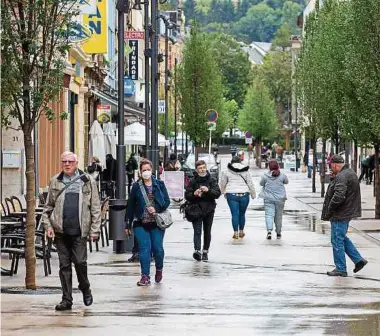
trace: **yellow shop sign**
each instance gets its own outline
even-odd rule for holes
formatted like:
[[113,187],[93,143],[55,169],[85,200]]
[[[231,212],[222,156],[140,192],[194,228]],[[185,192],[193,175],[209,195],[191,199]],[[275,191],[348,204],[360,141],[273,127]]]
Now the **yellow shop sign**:
[[83,44],[83,49],[86,53],[91,54],[100,54],[107,53],[107,0],[97,0],[97,4],[96,14],[83,14],[83,23],[88,26],[92,33],[91,38]]

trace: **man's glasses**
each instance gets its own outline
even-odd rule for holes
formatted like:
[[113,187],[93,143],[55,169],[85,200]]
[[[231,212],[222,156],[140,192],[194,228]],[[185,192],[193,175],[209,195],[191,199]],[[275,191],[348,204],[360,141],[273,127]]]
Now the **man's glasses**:
[[72,164],[76,162],[77,161],[66,160],[62,160],[61,163],[64,164]]

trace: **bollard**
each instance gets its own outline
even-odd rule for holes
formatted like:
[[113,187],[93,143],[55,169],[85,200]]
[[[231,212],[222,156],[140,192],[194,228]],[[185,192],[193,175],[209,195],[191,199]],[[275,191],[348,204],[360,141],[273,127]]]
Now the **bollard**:
[[113,251],[116,253],[124,253],[132,251],[133,243],[133,237],[128,237],[125,233],[125,217],[127,204],[127,200],[111,199],[109,205],[109,234],[110,240],[113,240]]

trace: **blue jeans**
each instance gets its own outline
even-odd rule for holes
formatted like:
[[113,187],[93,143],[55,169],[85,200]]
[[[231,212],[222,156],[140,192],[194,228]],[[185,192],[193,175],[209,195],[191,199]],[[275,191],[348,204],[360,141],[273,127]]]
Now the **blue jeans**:
[[307,169],[307,174],[308,178],[311,178],[313,167],[314,166],[309,166],[308,164]]
[[273,221],[274,221],[276,229],[276,233],[280,234],[281,233],[282,225],[282,218],[284,206],[285,203],[282,201],[271,201],[265,200],[264,202],[265,214],[265,218],[267,231],[272,231],[273,229]]
[[337,270],[340,271],[346,272],[346,263],[345,252],[352,261],[355,264],[363,259],[359,252],[351,241],[347,236],[347,233],[349,225],[349,220],[345,221],[331,221],[331,241],[333,249],[334,264],[335,264]]
[[139,255],[141,270],[141,274],[148,276],[150,275],[150,270],[151,254],[153,249],[153,254],[155,261],[155,265],[157,270],[162,270],[163,268],[164,255],[163,242],[165,231],[158,228],[147,230],[142,227],[134,227],[134,233],[137,239],[138,243],[139,251]]
[[226,196],[229,207],[231,212],[233,229],[235,232],[239,230],[244,230],[245,222],[245,215],[249,202],[249,194],[247,194],[243,196],[237,196],[227,192]]

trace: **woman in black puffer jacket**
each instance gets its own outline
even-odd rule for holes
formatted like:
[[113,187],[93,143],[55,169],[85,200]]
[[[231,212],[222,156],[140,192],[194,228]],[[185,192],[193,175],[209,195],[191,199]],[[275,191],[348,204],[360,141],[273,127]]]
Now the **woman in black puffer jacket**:
[[[185,197],[188,202],[199,207],[199,215],[196,219],[192,221],[194,230],[194,249],[193,258],[198,261],[208,261],[208,252],[211,240],[211,231],[216,205],[215,200],[220,197],[221,193],[218,183],[215,178],[211,177],[207,169],[205,161],[200,160],[195,163],[196,171],[187,188],[186,189]],[[202,224],[203,224],[204,240],[202,254],[201,251]]]

